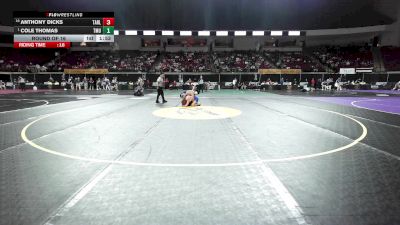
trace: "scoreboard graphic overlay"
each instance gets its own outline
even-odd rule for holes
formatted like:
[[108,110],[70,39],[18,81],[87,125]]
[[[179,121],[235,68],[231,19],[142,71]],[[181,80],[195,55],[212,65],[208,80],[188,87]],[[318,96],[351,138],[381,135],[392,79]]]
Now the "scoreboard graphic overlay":
[[14,12],[14,48],[70,48],[72,42],[114,42],[114,26],[115,22],[114,17],[114,12],[21,12]]

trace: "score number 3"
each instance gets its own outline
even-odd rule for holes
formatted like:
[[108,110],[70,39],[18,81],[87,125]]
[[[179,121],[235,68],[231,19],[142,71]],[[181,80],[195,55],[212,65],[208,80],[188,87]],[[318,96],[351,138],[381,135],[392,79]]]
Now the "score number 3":
[[103,26],[114,26],[114,21],[115,23],[114,19],[115,18],[103,18]]

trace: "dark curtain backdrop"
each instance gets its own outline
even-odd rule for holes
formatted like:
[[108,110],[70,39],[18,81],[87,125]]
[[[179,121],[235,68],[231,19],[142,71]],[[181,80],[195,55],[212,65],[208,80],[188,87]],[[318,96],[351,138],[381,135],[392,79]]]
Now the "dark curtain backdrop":
[[346,27],[385,24],[393,22],[387,17],[379,14],[374,8],[374,0],[66,0],[16,0],[4,2],[0,10],[0,21],[4,24],[11,24],[13,10],[19,10],[96,11],[114,11],[116,15],[116,29],[213,29],[313,29]]

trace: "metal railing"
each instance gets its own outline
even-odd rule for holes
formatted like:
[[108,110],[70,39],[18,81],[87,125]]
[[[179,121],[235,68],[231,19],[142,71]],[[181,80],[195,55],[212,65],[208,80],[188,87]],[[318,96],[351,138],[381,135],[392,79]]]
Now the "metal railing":
[[[351,81],[358,80],[371,84],[378,82],[398,82],[400,79],[400,71],[392,71],[394,72],[372,73],[361,73],[349,75],[342,75],[335,73],[309,72],[293,75],[279,74],[261,75],[256,72],[223,72],[219,73],[207,72],[166,72],[165,74],[169,81],[186,81],[190,79],[194,81],[199,79],[201,75],[205,81],[216,82],[231,82],[235,77],[240,82],[261,82],[269,79],[276,82],[280,81],[282,77],[286,82],[303,82],[311,80],[313,78],[317,80],[320,79],[324,80],[328,78],[331,78],[335,80],[341,76],[343,76],[345,80]],[[20,72],[0,72],[0,80],[7,81],[11,81],[15,80],[20,76],[21,76],[30,81],[39,82],[45,82],[49,80],[50,76],[57,81],[62,81],[63,72],[40,72],[36,73]],[[135,81],[140,77],[141,77],[154,82],[161,73],[135,72],[109,72],[106,76],[111,77],[118,77],[118,81]],[[106,75],[89,75],[82,74],[78,75],[71,75],[74,77],[92,77],[96,78],[105,76]],[[67,80],[70,75],[69,75],[64,75]]]

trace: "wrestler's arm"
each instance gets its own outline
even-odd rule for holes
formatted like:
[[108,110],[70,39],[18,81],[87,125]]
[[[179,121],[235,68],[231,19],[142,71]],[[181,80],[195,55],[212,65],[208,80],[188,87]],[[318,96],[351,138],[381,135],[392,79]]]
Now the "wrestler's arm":
[[186,100],[186,104],[184,105],[185,107],[189,106],[189,104],[191,101],[191,96],[187,95],[185,98]]

